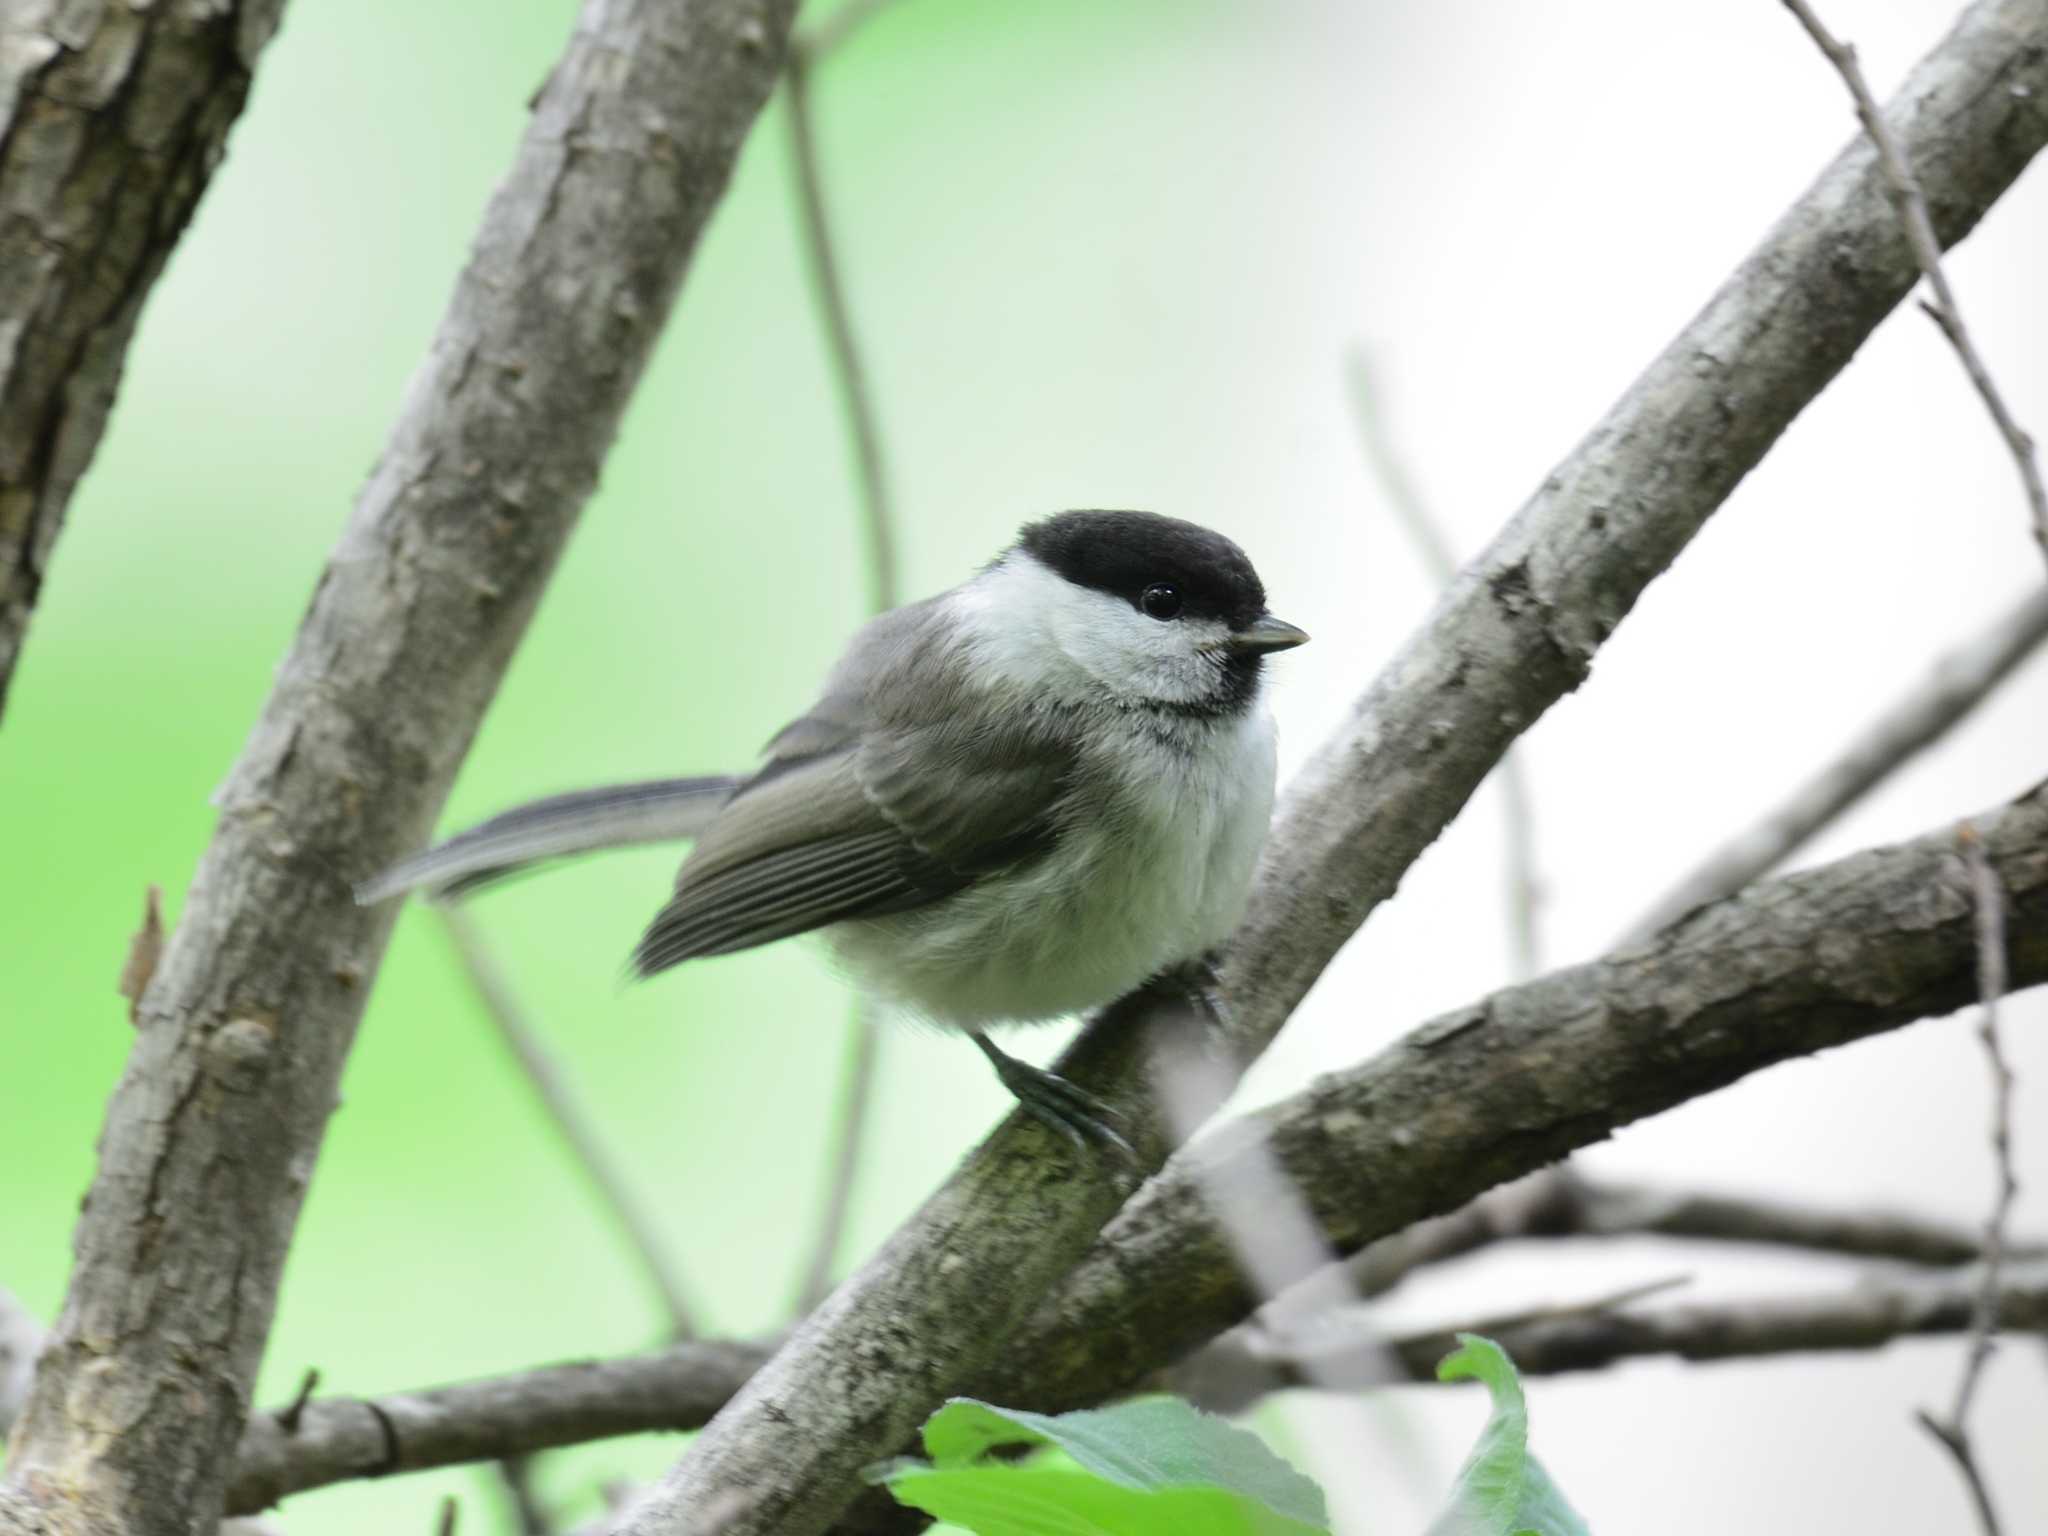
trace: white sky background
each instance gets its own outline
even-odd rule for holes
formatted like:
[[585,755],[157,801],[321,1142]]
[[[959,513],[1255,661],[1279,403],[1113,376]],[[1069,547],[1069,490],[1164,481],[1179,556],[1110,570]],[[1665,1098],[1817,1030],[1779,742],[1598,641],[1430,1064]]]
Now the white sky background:
[[[1477,549],[1699,306],[1854,129],[1842,85],[1778,3],[1663,6],[1441,0],[1431,5],[1189,6],[1187,27],[1161,30],[1156,9],[1039,57],[1020,18],[994,51],[962,32],[939,81],[884,110],[823,79],[824,124],[888,163],[870,179],[840,156],[833,194],[913,532],[913,589],[949,583],[1009,522],[1052,505],[1152,505],[1229,529],[1253,551],[1280,611],[1317,638],[1277,664],[1285,762],[1299,762],[1428,605],[1432,589],[1359,456],[1340,383],[1344,347],[1369,345],[1405,459],[1462,551]],[[1911,311],[1894,316],[1619,629],[1584,687],[1529,737],[1551,961],[1590,958],[1691,861],[1756,816],[1911,681],[2043,575],[2011,463],[1934,326]],[[1536,1444],[1599,1531],[1961,1530],[1969,1517],[1952,1467],[1908,1415],[1950,1396],[1959,1350],[1914,1344],[1867,1357],[1689,1368],[1655,1364],[1534,1386]],[[1782,1068],[1620,1136],[1584,1159],[1594,1171],[1979,1220],[1990,1198],[1986,1067],[1962,1016]],[[1505,980],[1496,801],[1487,790],[1330,971],[1248,1089],[1269,1097]],[[1589,1296],[1683,1270],[1698,1275],[1688,1297],[1849,1281],[1848,1269],[1644,1244],[1583,1251],[1542,1248],[1467,1266],[1389,1307],[1389,1324]],[[2043,776],[2048,672],[2037,660],[1966,728],[1825,836],[1811,860],[1916,833],[2012,796]],[[2016,412],[2048,436],[2041,267],[2048,187],[2036,170],[2000,205],[1949,267],[1967,318]],[[2048,1517],[2048,1366],[2025,1342],[1997,1361],[1976,1422],[1995,1487],[2015,1531]],[[1374,1530],[1419,1529],[1416,1487],[1442,1488],[1481,1416],[1475,1397],[1404,1391],[1433,1463],[1418,1485],[1400,1441],[1364,1448],[1361,1485],[1385,1496]],[[1948,27],[1946,0],[1835,1],[1823,17],[1858,46],[1880,97]],[[2043,997],[2007,1007],[2008,1045],[2020,1072],[2021,1226],[2048,1227]],[[891,1041],[893,1083],[979,1069],[943,1040]],[[1043,71],[1045,95],[1028,104],[997,82],[1020,68]],[[908,1169],[920,1139],[890,1134],[880,1166]],[[977,272],[980,310],[951,310],[957,276]],[[889,49],[887,14],[852,49]],[[1085,336],[1086,376],[1062,364]]]

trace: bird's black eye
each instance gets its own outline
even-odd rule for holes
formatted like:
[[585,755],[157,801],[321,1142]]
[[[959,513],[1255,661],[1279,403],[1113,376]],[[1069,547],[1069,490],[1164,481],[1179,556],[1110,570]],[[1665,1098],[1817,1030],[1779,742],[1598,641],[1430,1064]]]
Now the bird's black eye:
[[1140,607],[1146,615],[1157,620],[1169,620],[1178,616],[1183,609],[1183,599],[1179,586],[1170,582],[1155,582],[1144,589],[1140,597]]

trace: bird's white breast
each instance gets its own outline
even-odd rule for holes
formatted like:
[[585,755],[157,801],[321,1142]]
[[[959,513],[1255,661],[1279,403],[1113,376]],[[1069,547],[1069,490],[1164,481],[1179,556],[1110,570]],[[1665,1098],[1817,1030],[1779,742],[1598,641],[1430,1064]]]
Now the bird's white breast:
[[1106,723],[1093,781],[1101,793],[1077,806],[1053,850],[1012,870],[997,871],[931,907],[890,917],[843,924],[829,932],[839,957],[863,985],[919,1017],[956,1028],[1057,1018],[1104,1004],[1175,964],[1199,958],[1229,935],[1242,915],[1253,868],[1270,820],[1274,777],[1274,737],[1270,715],[1258,706],[1240,718],[1218,722],[1172,721],[1170,735],[1151,717],[1126,716]]

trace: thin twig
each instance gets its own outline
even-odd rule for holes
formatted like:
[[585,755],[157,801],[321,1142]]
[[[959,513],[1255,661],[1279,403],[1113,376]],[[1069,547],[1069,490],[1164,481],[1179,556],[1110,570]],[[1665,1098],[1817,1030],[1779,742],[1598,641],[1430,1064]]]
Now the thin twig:
[[828,1153],[828,1184],[823,1213],[814,1236],[796,1307],[797,1315],[809,1314],[831,1289],[834,1266],[849,1213],[869,1108],[872,1103],[881,1036],[872,1004],[860,997],[854,1002],[839,1101],[834,1118],[832,1144]]
[[551,1536],[552,1524],[540,1502],[532,1480],[532,1455],[523,1453],[502,1458],[498,1463],[499,1480],[506,1494],[519,1536]]
[[[792,44],[785,65],[798,219],[807,264],[858,469],[869,609],[878,614],[900,602],[899,555],[886,459],[871,386],[853,326],[826,207],[810,91],[812,64],[880,7],[858,0],[834,13],[816,32]],[[881,1043],[877,1010],[858,999],[852,1014],[830,1147],[825,1206],[803,1273],[798,1311],[806,1314],[827,1294],[857,1177],[873,1101]]]
[[132,1026],[139,1025],[141,1000],[162,956],[165,935],[161,908],[162,894],[161,887],[153,883],[146,887],[142,924],[131,938],[116,990],[129,1003],[129,1021]]
[[816,24],[802,28],[792,39],[791,52],[801,52],[812,61],[821,59],[845,43],[849,37],[889,4],[892,0],[848,0]]
[[2017,424],[1975,347],[1941,263],[1941,249],[1923,193],[1864,78],[1854,47],[1833,37],[1804,0],[1782,0],[1843,79],[1853,99],[1857,115],[1876,148],[1891,198],[1914,256],[1935,297],[1921,306],[1946,336],[2004,440],[2017,467],[2031,515],[2033,534],[2044,556],[2048,558],[2048,490],[2044,488],[2031,437]]
[[673,1338],[690,1338],[695,1331],[690,1306],[680,1276],[665,1253],[653,1222],[633,1195],[627,1181],[530,1020],[510,978],[467,910],[457,906],[436,906],[464,971],[479,999],[571,1153],[617,1221],[663,1304]]
[[440,1503],[435,1524],[436,1536],[454,1536],[457,1526],[459,1507],[457,1499],[452,1495],[447,1495]]
[[[1346,356],[1346,372],[1361,446],[1385,493],[1390,507],[1436,582],[1447,586],[1457,575],[1458,561],[1448,535],[1423,498],[1391,437],[1365,348],[1355,345]],[[1533,801],[1519,746],[1504,752],[1495,775],[1501,794],[1505,851],[1505,893],[1512,979],[1525,980],[1537,974],[1543,961],[1539,918],[1543,893],[1536,866]]]
[[1978,1033],[1992,1076],[1991,1136],[1996,1188],[1985,1231],[1983,1275],[1973,1314],[1970,1339],[1952,1407],[1944,1422],[1922,1408],[1915,1417],[1950,1452],[1963,1478],[1985,1536],[1999,1536],[2000,1527],[1987,1482],[1978,1463],[1968,1427],[1969,1411],[1999,1330],[2001,1271],[2007,1256],[2007,1222],[2018,1191],[2011,1150],[2011,1106],[2015,1080],[2002,1048],[1998,1025],[1998,1002],[2009,991],[2005,893],[1975,827],[1966,821],[1957,828],[1957,838],[1967,870],[1976,925],[1978,990],[1980,1001]]
[[869,610],[877,613],[896,606],[900,582],[887,467],[867,371],[855,337],[825,203],[809,85],[810,62],[803,47],[793,47],[784,66],[788,92],[788,121],[804,250],[855,455],[864,515]]
[[2048,636],[2048,590],[2035,589],[1971,640],[1941,657],[1929,672],[1854,738],[1848,747],[1751,828],[1731,839],[1680,880],[1640,918],[1621,942],[1639,942],[1695,910],[1735,893],[1789,858],[1853,805],[1972,713]]
[[304,1373],[291,1401],[273,1415],[279,1426],[288,1434],[296,1434],[306,1405],[317,1388],[322,1375],[317,1368],[308,1368]]

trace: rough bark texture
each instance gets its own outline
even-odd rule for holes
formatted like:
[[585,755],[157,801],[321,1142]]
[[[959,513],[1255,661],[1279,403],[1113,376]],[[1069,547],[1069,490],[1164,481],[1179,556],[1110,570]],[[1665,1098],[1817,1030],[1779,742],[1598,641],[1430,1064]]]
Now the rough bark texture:
[[[1922,839],[1758,886],[1645,945],[1516,987],[1422,1026],[1384,1053],[1256,1116],[1340,1251],[1349,1251],[1362,1294],[1380,1294],[1414,1271],[1493,1242],[1522,1237],[1634,1233],[1753,1242],[1930,1265],[1959,1265],[1982,1252],[1973,1234],[1900,1215],[1830,1213],[1769,1201],[1706,1197],[1583,1181],[1562,1170],[1505,1187],[1443,1219],[1408,1223],[1635,1118],[1793,1056],[1901,1025],[1968,999],[1976,977],[1975,919],[1952,829]],[[339,1398],[310,1404],[295,1434],[268,1416],[251,1421],[231,1483],[230,1512],[253,1511],[284,1495],[348,1478],[525,1452],[621,1433],[699,1427],[759,1368],[766,1345],[701,1342],[646,1356],[559,1366],[364,1402]],[[1067,1408],[1129,1390],[1244,1316],[1254,1301],[1210,1212],[1195,1162],[1225,1156],[1242,1133],[1228,1128],[1190,1147],[1138,1198],[972,1390],[1020,1406]],[[2048,788],[1975,822],[2011,901],[2008,937],[2016,986],[2048,981]],[[1243,1339],[1218,1342],[1231,1357],[1196,1380],[1242,1379]]]
[[359,909],[350,884],[422,842],[584,499],[700,234],[778,69],[794,0],[591,0],[546,87],[378,467],[362,492],[260,719],[220,796],[221,819],[144,1003],[136,1046],[110,1108],[66,1302],[10,1449],[15,1527],[25,1498],[57,1529],[183,1536],[215,1519],[272,1313],[280,1269],[341,1070],[396,909]]
[[[1817,870],[1767,882],[1667,930],[1651,943],[1513,987],[1417,1028],[1388,1050],[1255,1117],[1338,1251],[1354,1251],[1608,1135],[1613,1128],[1715,1090],[1759,1068],[1957,1008],[1976,996],[1975,912],[1953,829],[1894,848],[1874,850]],[[1121,1388],[1189,1351],[1256,1306],[1204,1201],[1202,1163],[1230,1159],[1239,1128],[1188,1147],[1104,1232],[1099,1244],[1009,1346],[1010,1367],[968,1390],[1032,1407],[1069,1406]],[[1973,819],[2007,893],[2013,985],[2048,981],[2048,786],[2001,811]]]
[[227,133],[244,105],[256,59],[276,28],[285,0],[17,0],[0,11],[0,370],[0,712],[71,494],[99,444],[140,310],[222,157]]
[[698,1428],[713,1415],[770,1353],[770,1344],[692,1340],[659,1353],[616,1360],[581,1362],[370,1400],[336,1398],[313,1400],[290,1429],[273,1414],[254,1415],[244,1433],[229,1484],[227,1508],[236,1514],[265,1509],[291,1494],[355,1478],[504,1457],[625,1434]]
[[[1517,735],[1586,676],[1593,655],[1640,594],[1913,284],[1918,269],[1891,209],[1870,143],[1859,135],[1456,583],[1286,795],[1224,978],[1239,1055],[1248,1060],[1267,1044],[1342,944],[1456,814]],[[680,1536],[700,1510],[737,1504],[722,1528],[732,1536],[806,1536],[823,1529],[854,1492],[859,1467],[894,1451],[941,1398],[958,1388],[1082,1252],[1117,1203],[1112,1178],[1070,1176],[1071,1163],[1042,1133],[1012,1117],[876,1256],[834,1294],[701,1436],[621,1528],[635,1536]],[[1921,179],[1944,242],[1961,239],[2048,139],[2048,9],[2037,0],[1980,0],[1913,74],[1890,109],[1892,126]],[[1146,1166],[1162,1147],[1140,1085],[1145,1007],[1090,1027],[1061,1070],[1125,1112]]]

